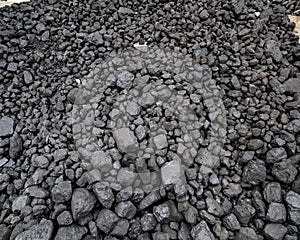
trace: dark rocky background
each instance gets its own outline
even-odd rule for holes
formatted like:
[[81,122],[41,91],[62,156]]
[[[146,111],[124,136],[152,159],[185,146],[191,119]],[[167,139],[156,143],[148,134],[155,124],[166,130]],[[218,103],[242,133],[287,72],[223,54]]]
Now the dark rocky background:
[[[0,235],[0,239],[73,239],[106,239],[153,239],[157,240],[176,239],[223,239],[254,240],[259,239],[294,240],[300,239],[300,178],[299,171],[300,149],[300,83],[299,79],[300,53],[298,38],[292,34],[294,24],[289,21],[287,15],[298,10],[298,3],[291,1],[246,1],[242,0],[222,1],[154,1],[108,1],[104,0],[94,1],[37,1],[0,8]],[[84,181],[84,169],[74,143],[72,128],[68,115],[72,110],[72,97],[78,86],[77,80],[83,79],[91,70],[92,63],[106,59],[111,54],[117,54],[132,47],[134,43],[147,44],[149,48],[154,46],[191,55],[199,63],[210,67],[213,78],[221,89],[221,96],[227,112],[227,134],[224,146],[227,155],[213,168],[207,167],[210,159],[195,160],[184,172],[188,182],[184,202],[178,191],[171,189],[152,191],[129,187],[124,192],[99,183]],[[169,144],[176,136],[175,131],[168,138]]]

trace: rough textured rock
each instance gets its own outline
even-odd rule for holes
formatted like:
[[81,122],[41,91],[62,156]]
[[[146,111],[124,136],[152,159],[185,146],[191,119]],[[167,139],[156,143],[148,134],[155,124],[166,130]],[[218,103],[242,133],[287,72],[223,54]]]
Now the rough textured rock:
[[107,234],[108,233],[112,230],[116,223],[119,219],[119,217],[113,212],[109,210],[105,209],[104,209],[102,210],[101,210],[98,216],[97,221],[97,227],[103,232]]
[[210,230],[206,222],[205,221],[201,221],[201,222],[192,228],[191,233],[192,238],[196,240],[214,240],[216,239]]
[[52,221],[48,220],[43,220],[38,224],[33,226],[29,229],[17,235],[15,239],[18,240],[28,239],[45,240],[49,240],[51,239],[54,227]]
[[2,224],[0,226],[0,239],[5,240],[9,240],[11,234],[11,230],[6,226]]
[[267,219],[272,222],[284,223],[286,220],[286,210],[284,205],[280,203],[271,203],[269,206],[267,214]]
[[0,137],[6,137],[12,135],[14,131],[14,120],[12,118],[5,116],[0,119]]
[[15,133],[11,138],[10,136],[10,141],[9,156],[14,159],[18,158],[21,154],[23,149],[22,140],[22,139],[19,134],[17,134]]
[[124,89],[130,89],[132,87],[132,83],[134,79],[134,75],[131,73],[127,71],[124,71],[120,73],[117,78],[117,86]]
[[107,186],[104,186],[100,183],[96,183],[93,188],[93,190],[99,201],[102,205],[104,207],[108,209],[111,208],[112,205],[114,201],[114,195],[111,188]]
[[287,228],[284,225],[272,223],[271,224],[267,224],[264,229],[264,233],[266,237],[271,239],[278,240],[282,240],[287,232]]
[[292,191],[289,191],[286,196],[286,199],[285,199],[288,205],[288,212],[289,218],[292,222],[296,224],[300,224],[300,194],[296,193]]
[[257,240],[259,239],[255,231],[254,230],[254,229],[247,227],[242,227],[236,235],[235,238],[237,240]]
[[72,188],[71,181],[63,181],[54,186],[51,191],[52,200],[57,203],[65,202],[70,200],[72,196]]
[[12,206],[12,210],[15,211],[21,211],[30,201],[29,197],[27,196],[20,196],[18,197],[13,201]]
[[256,185],[265,180],[266,176],[266,168],[264,162],[260,160],[253,160],[255,161],[250,161],[245,168],[244,171],[243,176],[244,174],[244,181],[248,182],[251,184]]
[[94,207],[95,202],[96,204],[96,199],[93,193],[83,188],[78,188],[74,190],[72,197],[71,203],[71,207],[72,213],[74,220],[78,220],[82,217],[86,216]]
[[131,201],[124,201],[126,202],[121,202],[117,204],[115,210],[118,216],[122,218],[132,219],[135,215],[137,211],[136,207],[134,205]]
[[102,172],[105,173],[110,171],[112,167],[112,160],[109,154],[103,151],[96,151],[92,153],[91,163],[93,167],[98,169]]
[[174,161],[168,162],[162,166],[161,171],[162,183],[165,185],[173,185],[185,183],[185,178],[183,168],[180,161],[176,160],[172,160]]
[[61,227],[59,228],[55,237],[54,240],[78,240],[82,239],[83,236],[88,232],[87,228],[75,225],[70,225],[72,226]]
[[281,202],[282,198],[282,192],[280,184],[276,182],[271,182],[266,185],[263,192],[264,199],[269,203],[276,202]]
[[136,149],[137,140],[136,139],[133,132],[128,128],[119,128],[121,129],[114,130],[113,135],[118,147],[118,149],[122,152],[127,153],[134,152]]

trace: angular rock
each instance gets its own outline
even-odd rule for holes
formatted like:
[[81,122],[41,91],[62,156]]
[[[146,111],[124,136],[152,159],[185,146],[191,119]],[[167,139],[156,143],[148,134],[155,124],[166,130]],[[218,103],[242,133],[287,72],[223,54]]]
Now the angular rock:
[[111,233],[109,233],[113,236],[118,237],[124,237],[128,232],[128,231],[130,224],[128,220],[123,219],[119,221],[118,221],[116,225],[113,229]]
[[32,160],[32,164],[34,167],[47,168],[49,164],[49,160],[46,157],[42,156],[38,156],[33,159]]
[[47,198],[49,197],[49,193],[48,190],[44,189],[45,188],[40,188],[36,186],[33,186],[28,188],[24,191],[28,193],[29,193],[30,196],[36,198],[40,198],[42,199]]
[[94,204],[96,203],[96,199],[93,193],[84,188],[79,188],[75,189],[72,196],[71,205],[72,214],[75,221],[85,216],[89,213],[90,213],[93,208],[94,208]]
[[207,198],[206,201],[207,208],[208,212],[216,216],[220,216],[219,217],[223,215],[224,213],[224,211],[218,202],[212,198]]
[[285,127],[285,129],[289,131],[289,132],[296,133],[300,132],[300,120],[298,119],[294,119],[296,120],[293,120],[289,122],[288,123]]
[[169,233],[156,232],[152,234],[152,239],[155,240],[169,240],[170,238],[170,237]]
[[101,172],[106,173],[110,171],[112,167],[112,160],[111,156],[107,153],[103,151],[96,151],[92,153],[91,163],[93,167],[99,169]]
[[114,201],[114,195],[111,188],[107,186],[103,186],[101,183],[97,183],[93,186],[93,190],[99,201],[101,203],[104,208],[110,209]]
[[136,173],[132,172],[133,171],[128,168],[121,168],[118,173],[117,176],[117,182],[121,184],[121,185],[126,187],[132,184],[136,178],[137,177]]
[[133,116],[137,116],[140,112],[140,108],[138,104],[135,102],[128,102],[126,108],[126,112]]
[[199,15],[199,16],[201,20],[206,20],[210,17],[209,12],[205,9],[201,11]]
[[137,209],[134,204],[130,201],[124,201],[126,202],[121,202],[116,205],[115,210],[116,214],[120,217],[123,218],[132,219],[135,215],[137,211]]
[[254,229],[253,229],[249,227],[242,227],[236,235],[235,240],[257,240],[259,239]]
[[57,216],[57,221],[60,226],[71,225],[73,223],[73,219],[71,213],[68,211],[63,211],[62,213]]
[[19,134],[15,133],[11,138],[10,136],[10,143],[9,152],[9,156],[13,159],[14,159],[18,158],[21,154],[23,149],[22,140],[22,139]]
[[163,165],[161,169],[161,176],[163,185],[177,185],[184,184],[186,181],[184,173],[183,167],[181,164],[180,160],[173,160],[170,162],[168,162]]
[[144,139],[146,135],[146,131],[145,127],[144,127],[141,125],[139,125],[135,130],[135,132],[137,139],[141,141],[142,140]]
[[263,147],[264,146],[264,142],[262,140],[258,139],[250,139],[249,143],[248,144],[248,148],[251,150],[257,150]]
[[117,82],[116,85],[121,88],[123,89],[127,89],[128,90],[132,87],[134,78],[134,75],[131,73],[127,71],[124,71],[120,73],[117,78]]
[[14,120],[11,118],[5,116],[0,119],[0,137],[4,137],[11,136],[13,134],[14,130]]
[[153,213],[156,218],[159,221],[157,222],[161,222],[169,218],[171,213],[170,210],[169,206],[166,204],[160,204],[162,205],[155,206],[153,209]]
[[0,239],[3,240],[9,240],[11,233],[11,232],[10,228],[2,224],[0,224]]
[[25,84],[29,85],[29,84],[33,83],[33,77],[31,73],[29,71],[25,70],[23,73],[23,77]]
[[104,209],[102,210],[101,210],[98,216],[97,221],[97,227],[103,232],[107,234],[113,229],[119,219],[119,217],[113,212],[109,210],[105,209]]
[[267,224],[264,229],[264,233],[267,238],[277,240],[282,240],[287,232],[287,228],[284,225],[272,223],[271,224]]
[[270,163],[274,163],[287,158],[287,154],[284,148],[282,147],[278,148],[273,148],[268,151],[266,155],[266,162]]
[[198,211],[195,207],[190,204],[189,205],[187,210],[182,212],[186,221],[187,221],[187,223],[191,224],[195,224],[197,220],[198,215],[199,217]]
[[149,213],[146,214],[141,217],[141,223],[143,232],[144,231],[149,231],[154,230],[157,224],[157,221],[153,214]]
[[295,93],[299,93],[300,91],[300,79],[298,78],[292,78],[288,79],[288,80],[284,82],[284,85],[287,87],[288,91]]
[[105,42],[104,41],[101,33],[99,32],[101,31],[97,31],[95,32],[94,32],[88,35],[88,42],[92,44],[95,44],[96,46],[101,45]]
[[243,180],[253,185],[256,185],[260,183],[260,182],[264,182],[266,177],[266,169],[265,164],[263,161],[259,160],[251,160],[244,169],[243,176]]
[[12,62],[10,63],[9,63],[7,67],[7,71],[14,72],[16,72],[18,69],[18,63]]
[[88,233],[88,231],[86,227],[82,227],[77,225],[70,225],[72,226],[61,227],[59,228],[55,237],[54,240],[81,240],[84,235]]
[[158,149],[163,149],[168,147],[168,143],[166,135],[162,134],[159,135],[155,136],[154,135],[153,140],[154,144],[157,150]]
[[210,168],[214,168],[219,166],[220,162],[219,158],[218,157],[213,155],[205,148],[201,148],[198,153],[195,159],[196,162]]
[[213,234],[209,228],[206,222],[205,221],[201,221],[201,222],[192,228],[191,233],[191,237],[192,235],[193,240],[216,240],[215,236]]
[[124,7],[120,7],[118,10],[119,13],[126,14],[133,14],[134,12],[129,8]]
[[273,58],[276,62],[280,62],[282,60],[283,56],[283,55],[279,47],[278,41],[277,43],[275,40],[268,40],[266,44],[266,50]]
[[54,186],[51,191],[51,194],[53,202],[58,203],[65,202],[70,200],[72,196],[72,188],[71,181],[63,181]]
[[51,238],[54,227],[52,221],[43,219],[39,224],[33,226],[29,229],[21,233],[16,236],[15,240],[35,239],[36,240],[50,240]]
[[12,206],[12,210],[13,212],[17,211],[21,211],[30,201],[29,197],[27,196],[20,196],[18,197],[13,201]]
[[272,221],[270,222],[284,223],[286,220],[286,211],[285,206],[281,203],[271,203],[269,206],[267,214],[267,220]]
[[272,172],[273,176],[277,178],[280,181],[286,184],[288,184],[292,183],[295,179],[297,175],[298,171],[297,170],[289,159],[285,159],[287,160],[282,160],[282,161],[273,165]]
[[271,182],[266,185],[263,192],[264,199],[269,203],[276,202],[280,202],[282,201],[282,197],[281,188],[280,184],[276,182]]
[[150,192],[147,196],[142,199],[139,205],[139,209],[142,210],[143,210],[149,207],[161,199],[161,197],[159,193],[160,192],[155,191],[151,191],[153,192]]
[[225,227],[229,230],[234,231],[239,230],[241,228],[240,224],[237,219],[235,215],[233,214],[229,214],[229,215],[224,217],[223,219],[223,223]]
[[294,191],[289,191],[286,196],[286,201],[288,205],[288,212],[289,218],[294,224],[299,225],[300,223],[300,194],[293,192]]
[[231,1],[232,5],[233,12],[237,15],[241,14],[244,8],[245,2],[244,0],[233,0]]
[[243,225],[247,225],[251,219],[253,214],[252,213],[250,208],[249,210],[249,206],[245,205],[236,205],[235,207],[234,205],[233,212],[234,214],[237,218],[239,222]]
[[117,146],[120,151],[124,153],[128,153],[135,152],[137,149],[137,141],[135,136],[133,132],[128,128],[121,128],[113,131],[113,136],[116,142]]

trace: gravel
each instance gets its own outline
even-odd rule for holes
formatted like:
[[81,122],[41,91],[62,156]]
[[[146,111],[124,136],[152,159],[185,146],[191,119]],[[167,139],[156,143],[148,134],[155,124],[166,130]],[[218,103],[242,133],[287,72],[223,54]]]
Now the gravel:
[[0,231],[0,239],[69,239],[88,240],[97,239],[110,240],[221,239],[251,240],[272,239],[295,240],[300,238],[300,178],[299,174],[300,104],[300,49],[297,37],[293,35],[294,24],[290,22],[288,15],[299,15],[299,5],[293,1],[246,1],[242,0],[220,1],[77,1],[37,0],[0,8]]

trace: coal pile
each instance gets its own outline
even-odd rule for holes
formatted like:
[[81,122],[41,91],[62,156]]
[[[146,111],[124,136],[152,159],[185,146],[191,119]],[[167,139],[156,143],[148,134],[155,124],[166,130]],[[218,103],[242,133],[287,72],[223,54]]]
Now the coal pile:
[[75,1],[36,1],[0,8],[0,234],[0,239],[81,240],[101,239],[106,240],[125,239],[152,240],[212,240],[216,239],[257,240],[263,239],[286,240],[300,240],[300,177],[299,173],[300,155],[300,49],[297,37],[292,34],[294,24],[289,21],[287,15],[298,11],[298,3],[289,1],[195,1],[191,0],[167,1],[146,0],[136,1]]

